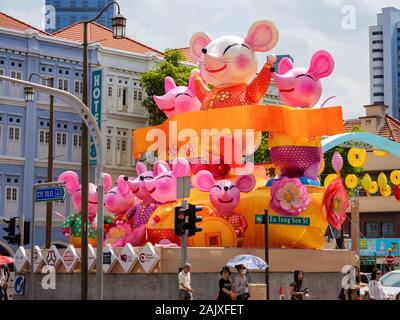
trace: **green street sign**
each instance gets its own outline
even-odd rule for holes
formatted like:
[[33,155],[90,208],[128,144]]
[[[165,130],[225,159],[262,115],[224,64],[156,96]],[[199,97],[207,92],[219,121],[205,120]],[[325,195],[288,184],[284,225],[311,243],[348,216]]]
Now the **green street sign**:
[[265,215],[256,214],[255,217],[255,223],[256,225],[265,224]]
[[360,261],[361,265],[367,266],[371,266],[375,265],[375,257],[369,256],[361,256]]
[[269,224],[282,225],[304,226],[310,226],[311,220],[310,222],[310,218],[306,217],[293,217],[275,216],[269,216]]

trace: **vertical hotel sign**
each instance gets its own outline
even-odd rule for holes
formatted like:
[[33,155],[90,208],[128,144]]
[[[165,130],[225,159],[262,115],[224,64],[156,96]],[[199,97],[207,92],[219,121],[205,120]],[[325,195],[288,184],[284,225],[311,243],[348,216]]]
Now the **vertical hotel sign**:
[[[102,103],[102,69],[93,69],[91,76],[91,88],[90,95],[91,107],[91,111],[93,115],[96,120],[99,127],[101,130],[101,125]],[[97,165],[97,154],[95,145],[91,138],[90,151],[90,165]]]

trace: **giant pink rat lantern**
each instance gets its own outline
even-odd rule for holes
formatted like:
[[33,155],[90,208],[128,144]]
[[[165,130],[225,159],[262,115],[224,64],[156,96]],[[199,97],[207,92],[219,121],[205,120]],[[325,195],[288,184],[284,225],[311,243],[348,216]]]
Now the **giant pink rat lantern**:
[[286,105],[303,108],[309,108],[315,106],[321,97],[322,91],[322,86],[321,79],[330,76],[332,73],[335,65],[333,57],[326,51],[322,50],[315,53],[312,58],[309,67],[307,68],[302,67],[294,68],[292,61],[287,57],[282,59],[279,64],[278,72],[273,74],[274,79],[282,100]]
[[197,75],[197,73],[193,73],[190,77],[188,86],[176,86],[174,80],[170,77],[165,77],[165,95],[161,96],[152,96],[155,102],[161,111],[162,111],[170,118],[181,113],[196,111],[200,111],[201,104],[195,94],[194,88],[193,75]]
[[[77,173],[72,171],[66,171],[59,176],[58,181],[66,183],[66,192],[70,195],[73,205],[78,212],[65,218],[62,225],[63,233],[66,237],[71,237],[71,242],[76,247],[80,247],[80,242],[77,238],[81,236],[81,187]],[[88,207],[89,223],[89,242],[95,245],[95,219],[97,214],[98,198],[97,186],[90,182],[89,187],[89,203]],[[112,186],[112,179],[110,175],[105,173],[104,176],[104,192],[108,192]]]
[[105,209],[109,212],[114,214],[117,219],[122,218],[129,209],[135,205],[136,199],[135,195],[132,193],[127,181],[127,177],[120,175],[117,181],[117,185],[107,192],[104,197],[104,201]]
[[[272,55],[256,77],[258,66],[256,52],[266,52],[274,48],[278,41],[279,37],[278,31],[274,24],[269,21],[263,20],[255,23],[250,27],[247,35],[244,39],[237,36],[223,36],[212,40],[205,32],[199,32],[193,35],[190,42],[190,48],[192,55],[196,58],[200,65],[200,72],[201,76],[197,76],[194,81],[196,95],[202,103],[202,109],[225,107],[256,104],[262,99],[266,92],[270,83],[272,67],[276,59]],[[211,84],[212,89],[208,88]]]
[[243,192],[247,193],[253,190],[256,184],[255,176],[252,174],[238,176],[235,182],[228,180],[215,181],[213,175],[208,171],[203,170],[197,173],[194,178],[194,187],[203,192],[210,192],[210,200],[215,210],[212,215],[223,218],[229,222],[233,227],[240,243],[240,239],[242,239],[248,227],[248,223],[245,217],[235,211],[240,202],[240,193]]

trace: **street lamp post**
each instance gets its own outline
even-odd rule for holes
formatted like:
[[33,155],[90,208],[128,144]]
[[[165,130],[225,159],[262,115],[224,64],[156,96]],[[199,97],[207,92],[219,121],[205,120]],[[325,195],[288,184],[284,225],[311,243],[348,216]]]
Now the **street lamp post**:
[[[98,189],[98,202],[103,204],[104,190],[104,181],[103,177],[104,161],[104,151],[102,138],[100,130],[95,118],[93,116],[85,104],[78,98],[68,92],[26,81],[0,75],[0,80],[7,81],[29,87],[38,89],[40,91],[57,97],[65,101],[81,118],[87,127],[94,144],[96,146],[97,158],[97,169],[98,179],[97,183]],[[102,246],[98,250],[96,265],[101,267],[96,267],[96,278],[102,279],[102,261],[100,265],[98,260],[100,255],[101,262],[102,260]],[[98,216],[103,218],[104,212],[104,206],[100,205],[98,208]],[[102,293],[102,282],[96,284],[98,292]],[[28,88],[25,93],[30,95],[35,92]]]
[[[88,278],[88,209],[89,167],[89,140],[88,129],[84,122],[82,125],[82,146],[81,165],[82,195],[81,205],[82,209],[81,215],[82,215],[81,226],[82,230],[81,237],[81,300],[87,300]],[[89,25],[96,20],[111,6],[115,4],[118,10],[118,14],[112,18],[113,37],[117,39],[123,38],[125,34],[126,19],[120,13],[120,6],[115,0],[103,8],[95,18],[83,22],[83,85],[82,102],[88,107],[88,89],[89,85],[88,78],[88,71],[89,67],[88,63]],[[97,299],[103,299],[103,294],[102,255],[104,231],[104,216],[99,211],[97,218],[97,256],[96,271],[97,293]],[[99,197],[98,203],[101,207],[103,202]]]
[[[54,96],[50,94],[50,109],[49,132],[48,157],[47,182],[52,182],[53,178],[53,166],[54,158],[53,149],[54,127]],[[53,209],[52,202],[47,202],[46,207],[46,233],[45,244],[46,248],[50,248],[52,239],[52,213]],[[30,86],[24,87],[25,99],[26,102],[34,102],[34,88]],[[36,73],[30,74],[28,82],[32,82],[31,81],[32,76],[36,76],[47,82],[49,87],[53,87],[53,77],[44,77]],[[44,138],[46,141],[46,136]]]

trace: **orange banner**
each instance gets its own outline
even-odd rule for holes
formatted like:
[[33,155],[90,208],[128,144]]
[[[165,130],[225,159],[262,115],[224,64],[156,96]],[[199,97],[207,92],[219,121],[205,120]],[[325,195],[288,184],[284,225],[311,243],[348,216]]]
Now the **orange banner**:
[[134,157],[138,157],[143,153],[157,140],[157,130],[165,133],[166,145],[169,145],[169,140],[170,130],[176,131],[176,136],[185,129],[189,129],[194,130],[200,138],[202,129],[215,129],[219,131],[226,129],[233,131],[239,129],[243,130],[250,129],[257,131],[278,133],[293,137],[317,137],[344,133],[342,110],[340,106],[315,109],[302,109],[285,106],[259,105],[253,105],[249,106],[244,106],[214,109],[180,114],[166,121],[161,125],[136,129],[133,134]]

